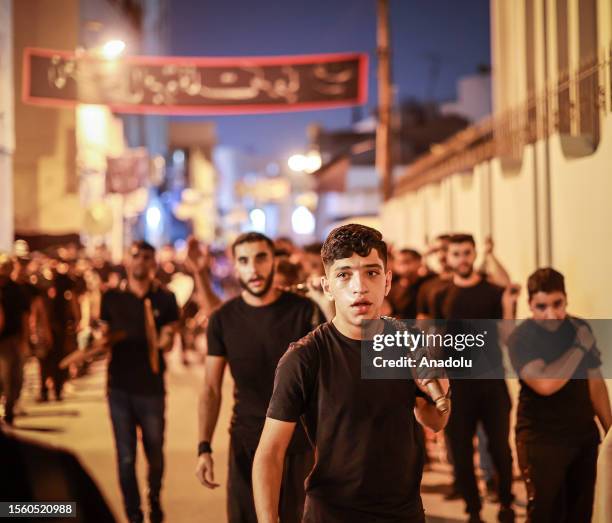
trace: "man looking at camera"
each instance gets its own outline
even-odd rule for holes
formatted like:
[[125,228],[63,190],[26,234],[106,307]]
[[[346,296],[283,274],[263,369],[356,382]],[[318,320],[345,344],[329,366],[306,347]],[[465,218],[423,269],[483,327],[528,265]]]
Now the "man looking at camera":
[[422,441],[416,429],[416,420],[436,431],[444,427],[448,415],[439,413],[412,379],[394,380],[361,380],[361,353],[362,321],[380,319],[380,311],[391,284],[391,273],[387,268],[387,247],[380,232],[366,226],[352,224],[333,229],[321,250],[326,273],[322,281],[325,294],[335,302],[336,314],[332,321],[323,325],[291,346],[278,365],[273,392],[253,468],[253,485],[259,523],[276,523],[286,451],[301,418],[315,450],[316,462],[306,482],[306,499],[303,522],[330,523],[386,521],[420,523],[425,521],[419,490],[423,467]]
[[[474,470],[474,452],[473,441],[478,425],[481,421],[489,443],[488,448],[498,476],[500,508],[497,519],[503,523],[512,523],[515,519],[512,503],[512,457],[509,441],[511,402],[505,379],[469,379],[466,375],[465,379],[452,379],[453,409],[446,429],[454,463],[456,485],[465,502],[470,523],[480,523],[481,502]],[[474,270],[476,252],[474,238],[468,234],[455,234],[448,239],[447,263],[453,274],[452,279],[436,298],[435,317],[448,320],[513,319],[518,288],[510,285],[505,289],[491,283]],[[502,355],[498,340],[498,334],[490,329],[489,337],[493,341],[487,344],[486,353],[483,357],[491,369],[503,368]],[[459,322],[451,322],[456,327],[463,324]]]
[[[234,380],[234,405],[230,431],[230,453],[227,492],[227,510],[229,523],[256,523],[257,519],[253,499],[251,476],[253,460],[265,420],[266,410],[272,393],[275,370],[278,362],[290,344],[310,332],[322,314],[309,299],[294,293],[281,291],[274,286],[274,246],[271,240],[263,234],[249,232],[238,237],[232,247],[236,275],[242,288],[241,294],[223,305],[211,315],[207,329],[208,351],[205,367],[205,383],[200,401],[199,422],[200,441],[196,474],[201,483],[208,488],[216,488],[211,443],[218,419],[224,370],[228,363]],[[286,470],[280,503],[280,515],[282,523],[300,521],[304,499],[303,482],[312,464],[312,451],[303,431],[297,430],[291,442],[284,465]]]
[[160,496],[164,466],[163,448],[165,424],[165,390],[164,379],[165,363],[162,353],[172,348],[178,314],[176,299],[172,293],[163,289],[153,279],[156,266],[154,247],[142,240],[132,243],[126,262],[128,279],[122,283],[118,289],[109,289],[103,295],[101,305],[101,319],[104,323],[103,331],[111,340],[111,358],[108,368],[108,399],[116,446],[119,476],[125,511],[130,522],[141,523],[143,519],[140,496],[135,470],[137,437],[139,427],[148,464],[148,496],[151,523],[160,523],[163,519]]
[[516,429],[517,452],[528,495],[527,521],[531,523],[589,523],[592,517],[599,435],[595,420],[597,416],[605,435],[612,424],[612,416],[608,392],[600,370],[601,363],[600,354],[590,327],[586,322],[567,313],[567,298],[563,274],[551,268],[537,269],[529,278],[527,285],[531,319],[524,322],[513,332],[509,342],[510,355],[521,382]]

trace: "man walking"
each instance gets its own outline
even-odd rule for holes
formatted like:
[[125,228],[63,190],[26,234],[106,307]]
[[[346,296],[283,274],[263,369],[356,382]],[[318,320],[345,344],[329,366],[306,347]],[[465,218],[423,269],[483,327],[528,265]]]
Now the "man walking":
[[105,330],[110,339],[120,339],[112,344],[110,362],[108,368],[108,399],[116,446],[119,476],[126,514],[130,522],[137,523],[144,521],[135,470],[137,433],[139,427],[148,464],[148,497],[151,523],[160,523],[163,519],[160,496],[164,466],[163,448],[165,423],[165,394],[164,377],[165,363],[161,352],[171,350],[178,316],[178,309],[174,294],[162,289],[153,279],[156,264],[154,247],[142,240],[132,244],[126,263],[128,278],[118,289],[110,289],[103,294],[101,306],[101,320],[106,323]]
[[326,295],[334,300],[336,313],[332,321],[324,324],[291,346],[279,363],[273,392],[253,468],[253,485],[259,523],[275,523],[278,517],[281,480],[285,473],[285,453],[301,419],[315,448],[316,460],[306,482],[306,498],[303,521],[311,523],[366,523],[381,521],[424,523],[425,519],[419,491],[423,468],[423,442],[416,428],[416,420],[436,431],[444,427],[448,414],[442,414],[431,404],[413,379],[389,380],[361,380],[362,321],[379,319],[382,306],[391,284],[391,271],[387,269],[387,247],[379,231],[360,225],[350,224],[333,230],[324,243],[322,254],[326,274],[322,281]]
[[[211,315],[207,329],[208,349],[205,368],[205,384],[200,403],[199,424],[200,441],[196,474],[201,483],[208,488],[218,488],[214,475],[211,441],[216,427],[221,401],[221,390],[225,365],[229,365],[235,384],[233,413],[230,430],[230,453],[227,492],[227,510],[229,523],[257,523],[253,498],[251,476],[253,460],[264,424],[266,412],[272,391],[276,366],[289,344],[307,334],[324,316],[312,301],[294,293],[281,291],[273,286],[274,272],[274,246],[271,240],[262,234],[251,232],[238,237],[232,247],[235,270],[243,291],[239,296],[229,301]],[[300,522],[304,498],[303,482],[312,464],[312,451],[303,431],[297,430],[287,453],[280,506],[280,522]]]
[[[481,502],[475,475],[473,459],[474,451],[473,442],[478,423],[481,422],[489,442],[488,447],[498,475],[499,500],[501,505],[498,516],[499,521],[505,523],[514,521],[512,486],[512,458],[509,442],[511,400],[504,379],[453,379],[451,383],[453,394],[453,409],[446,429],[454,463],[456,485],[464,499],[471,523],[480,523]],[[476,255],[474,238],[468,234],[455,234],[448,239],[447,262],[453,273],[452,279],[436,298],[436,309],[434,317],[448,320],[513,319],[517,295],[515,287],[509,286],[505,289],[491,283],[473,269]],[[502,355],[497,338],[497,333],[488,332],[494,342],[488,345],[486,359],[491,368],[502,368]]]
[[510,356],[521,381],[516,430],[517,453],[528,496],[527,521],[531,523],[589,523],[592,517],[599,438],[599,433],[595,421],[597,416],[605,435],[612,425],[612,413],[606,385],[600,370],[601,360],[590,326],[586,322],[567,313],[567,298],[563,274],[551,268],[543,268],[535,271],[529,278],[527,284],[531,319],[524,322],[513,332],[509,342]]

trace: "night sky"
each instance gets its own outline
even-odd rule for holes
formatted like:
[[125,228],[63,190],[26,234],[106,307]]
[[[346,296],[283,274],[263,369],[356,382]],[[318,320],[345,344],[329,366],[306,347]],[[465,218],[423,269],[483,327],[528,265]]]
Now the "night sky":
[[[362,112],[366,117],[376,105],[376,0],[173,0],[170,4],[170,54],[182,56],[242,56],[308,54],[346,52],[368,52],[370,57],[369,102]],[[398,91],[398,100],[406,98],[452,100],[456,95],[456,81],[462,76],[475,72],[478,64],[490,64],[489,0],[390,0],[393,62],[393,81]],[[207,117],[216,122],[219,143],[240,147],[258,154],[276,156],[280,159],[303,149],[307,142],[306,128],[309,123],[317,122],[328,128],[345,128],[351,124],[351,108],[279,114]],[[430,93],[432,58],[438,59],[440,75]]]

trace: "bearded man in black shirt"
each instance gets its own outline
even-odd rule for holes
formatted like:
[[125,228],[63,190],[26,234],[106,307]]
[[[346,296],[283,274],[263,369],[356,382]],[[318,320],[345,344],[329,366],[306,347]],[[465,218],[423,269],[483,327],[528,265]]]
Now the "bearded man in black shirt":
[[[236,274],[243,289],[241,295],[227,302],[211,315],[207,329],[208,351],[205,367],[205,383],[200,402],[199,423],[200,441],[196,474],[201,483],[208,488],[218,488],[214,475],[211,441],[218,419],[224,370],[228,364],[234,380],[234,405],[230,431],[230,451],[227,496],[228,519],[230,523],[257,523],[252,491],[251,476],[254,455],[265,422],[266,412],[272,391],[276,366],[291,342],[296,341],[309,332],[319,323],[323,315],[319,308],[309,299],[294,293],[281,291],[274,286],[274,244],[263,234],[252,232],[238,236],[232,247]],[[312,464],[312,451],[303,431],[297,430],[286,457],[280,505],[280,522],[296,522],[301,519],[304,497],[304,480]]]
[[[469,379],[451,379],[453,394],[453,409],[446,430],[454,462],[456,485],[464,499],[470,523],[480,523],[481,502],[474,470],[474,452],[473,441],[480,421],[488,438],[490,455],[498,475],[500,510],[497,518],[503,523],[514,522],[515,516],[512,507],[512,456],[509,443],[511,401],[505,381],[501,379]],[[510,285],[505,289],[491,283],[473,269],[476,255],[474,238],[468,234],[456,234],[449,237],[447,261],[453,273],[452,280],[439,293],[435,301],[435,318],[451,320],[514,319],[518,286]],[[497,340],[497,333],[489,328],[489,336],[494,342],[487,345],[486,360],[491,369],[503,368],[502,353]],[[461,326],[462,322],[451,322],[454,327]]]
[[551,268],[542,268],[534,272],[528,279],[529,306],[533,317],[524,322],[513,332],[509,342],[511,359],[521,381],[516,430],[517,452],[528,495],[528,523],[589,523],[592,517],[599,434],[594,418],[598,418],[605,434],[612,424],[612,414],[607,389],[600,370],[601,358],[590,327],[585,321],[569,315],[566,310],[567,299],[563,274]]
[[112,344],[110,361],[108,367],[108,402],[115,439],[120,483],[126,514],[130,523],[141,523],[143,519],[139,489],[135,472],[137,433],[139,427],[148,464],[148,497],[151,523],[160,523],[164,516],[160,501],[164,463],[163,449],[165,425],[165,386],[164,379],[165,361],[161,352],[172,349],[178,314],[178,307],[174,294],[163,289],[153,278],[156,265],[154,247],[142,240],[132,244],[127,261],[128,280],[117,289],[109,289],[102,295],[101,310],[101,319],[105,324],[104,329],[111,339],[120,332],[122,337]]
[[[375,521],[421,523],[425,521],[419,489],[423,468],[423,442],[416,425],[417,421],[437,431],[444,427],[448,414],[439,413],[413,379],[391,380],[361,380],[361,355],[362,321],[380,319],[380,311],[391,284],[391,271],[387,269],[387,247],[379,231],[361,225],[352,224],[333,229],[324,244],[322,256],[326,271],[321,283],[327,296],[334,300],[336,313],[332,321],[323,325],[291,346],[278,364],[275,385],[253,467],[253,484],[259,523],[277,522],[284,458],[290,441],[301,420],[315,449],[315,464],[306,481],[306,498],[303,521],[322,523],[369,523]],[[443,380],[442,387],[446,393],[447,382]]]

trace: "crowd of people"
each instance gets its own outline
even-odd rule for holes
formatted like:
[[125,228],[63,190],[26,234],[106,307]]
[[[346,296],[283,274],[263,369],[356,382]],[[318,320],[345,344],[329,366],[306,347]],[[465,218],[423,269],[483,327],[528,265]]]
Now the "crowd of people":
[[599,439],[610,431],[612,416],[608,394],[601,372],[601,355],[589,324],[567,313],[567,292],[563,275],[553,268],[537,268],[525,284],[531,318],[509,333],[499,332],[499,341],[487,347],[489,360],[500,365],[506,350],[521,383],[516,421],[511,419],[511,397],[504,379],[439,379],[436,384],[451,404],[450,412],[438,409],[424,380],[365,380],[361,378],[362,321],[384,317],[414,320],[514,320],[521,291],[495,255],[492,239],[486,239],[481,265],[476,266],[476,243],[470,234],[439,235],[426,252],[389,247],[377,230],[354,224],[334,229],[324,243],[297,247],[288,237],[274,240],[255,232],[241,234],[226,252],[214,253],[191,237],[181,254],[168,245],[158,251],[145,241],[133,242],[121,264],[113,265],[103,246],[88,258],[75,246],[64,246],[47,253],[29,251],[25,242],[17,242],[13,253],[0,255],[0,384],[4,401],[4,424],[13,425],[23,381],[23,367],[28,358],[37,358],[40,370],[39,401],[62,400],[64,381],[85,371],[89,359],[109,352],[107,396],[117,454],[118,473],[126,516],[131,523],[145,520],[135,471],[136,449],[140,434],[149,468],[147,506],[151,523],[164,521],[160,495],[164,470],[165,396],[165,353],[179,344],[185,365],[202,360],[205,376],[199,404],[196,476],[206,488],[216,489],[213,440],[219,417],[225,369],[230,369],[234,383],[227,493],[227,517],[229,522],[424,522],[419,488],[427,457],[425,441],[433,433],[441,433],[455,480],[447,497],[463,499],[469,522],[481,522],[482,502],[474,467],[475,443],[489,498],[499,503],[499,522],[514,522],[513,465],[510,431],[515,426],[517,462],[528,494],[527,519],[531,522],[591,522]]

